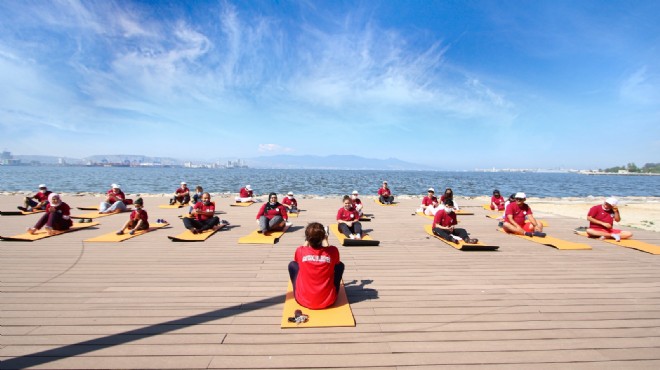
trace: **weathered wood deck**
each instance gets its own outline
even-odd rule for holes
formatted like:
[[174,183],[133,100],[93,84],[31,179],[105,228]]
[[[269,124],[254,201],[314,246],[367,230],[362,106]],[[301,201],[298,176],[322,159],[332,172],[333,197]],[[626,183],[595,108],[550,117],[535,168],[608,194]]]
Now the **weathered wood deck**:
[[[107,368],[342,368],[423,369],[427,368],[578,369],[660,368],[660,257],[573,235],[572,229],[587,222],[539,214],[551,224],[546,230],[552,236],[592,245],[593,251],[562,251],[496,232],[496,220],[486,219],[479,204],[461,199],[461,206],[475,212],[475,216],[462,216],[460,225],[482,241],[501,246],[497,252],[460,252],[428,236],[421,227],[431,220],[411,214],[419,200],[405,200],[397,207],[379,207],[369,199],[366,211],[377,216],[372,222],[363,224],[382,245],[378,247],[339,247],[346,269],[344,280],[357,324],[355,328],[279,329],[288,274],[285,267],[304,238],[303,227],[309,221],[332,222],[341,203],[340,199],[298,200],[305,211],[294,221],[295,228],[274,245],[238,245],[237,240],[254,229],[257,207],[229,207],[225,198],[218,203],[233,227],[218,233],[203,243],[172,243],[165,237],[183,231],[177,211],[156,208],[165,198],[144,198],[151,219],[164,218],[173,224],[172,228],[157,231],[120,243],[86,243],[82,240],[115,230],[126,220],[127,214],[102,218],[100,228],[79,231],[31,243],[0,242],[1,311],[0,368],[102,369]],[[0,216],[0,235],[20,234],[39,216]],[[660,234],[635,230],[635,238],[660,245]],[[0,210],[12,210],[20,202],[18,197],[0,197]],[[100,198],[65,198],[73,207],[96,203]]]

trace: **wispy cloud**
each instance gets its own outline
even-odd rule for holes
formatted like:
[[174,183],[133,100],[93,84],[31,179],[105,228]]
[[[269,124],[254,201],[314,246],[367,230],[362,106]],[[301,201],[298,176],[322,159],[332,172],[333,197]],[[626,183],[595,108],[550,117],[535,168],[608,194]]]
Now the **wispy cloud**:
[[282,146],[277,144],[271,144],[259,144],[258,149],[259,152],[278,153],[287,153],[295,151],[291,148]]
[[630,74],[622,81],[620,89],[620,96],[626,101],[638,104],[648,105],[652,104],[656,106],[660,104],[660,72],[650,72],[648,66],[642,66]]

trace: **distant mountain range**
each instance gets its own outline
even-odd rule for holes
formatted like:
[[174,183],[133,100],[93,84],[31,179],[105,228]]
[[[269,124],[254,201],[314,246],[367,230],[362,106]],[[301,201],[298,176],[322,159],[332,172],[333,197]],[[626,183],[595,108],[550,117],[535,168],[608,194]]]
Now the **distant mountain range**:
[[368,158],[352,155],[338,155],[322,156],[306,155],[302,156],[286,155],[277,155],[273,156],[265,156],[246,159],[245,161],[249,167],[258,168],[299,169],[354,169],[387,170],[427,170],[431,169],[430,167],[400,160],[395,158],[380,159]]
[[[241,159],[249,168],[299,169],[362,169],[385,170],[431,170],[431,167],[404,161],[394,158],[380,159],[368,158],[352,155],[334,155],[326,156],[304,155],[272,155]],[[153,157],[141,155],[128,154],[114,155],[94,155],[83,158],[74,158],[51,156],[27,155],[14,155],[14,159],[19,159],[24,164],[29,164],[33,162],[38,162],[42,164],[58,164],[62,162],[72,165],[81,165],[89,163],[99,163],[103,162],[114,163],[132,162],[147,163],[160,163],[164,165],[182,165],[186,162],[191,162],[197,164],[225,163],[229,160],[235,161],[237,158],[187,159],[179,159],[168,157]]]

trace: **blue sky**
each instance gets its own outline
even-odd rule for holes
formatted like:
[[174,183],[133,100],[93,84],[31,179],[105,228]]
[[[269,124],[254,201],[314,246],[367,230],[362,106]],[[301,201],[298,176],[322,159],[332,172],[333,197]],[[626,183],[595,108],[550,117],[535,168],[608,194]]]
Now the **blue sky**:
[[0,148],[16,153],[81,157],[97,154],[138,154],[184,158],[243,158],[277,154],[308,155],[350,154],[374,158],[393,157],[442,169],[507,168],[600,168],[629,163],[660,162],[660,1],[170,1],[5,1],[0,2]]

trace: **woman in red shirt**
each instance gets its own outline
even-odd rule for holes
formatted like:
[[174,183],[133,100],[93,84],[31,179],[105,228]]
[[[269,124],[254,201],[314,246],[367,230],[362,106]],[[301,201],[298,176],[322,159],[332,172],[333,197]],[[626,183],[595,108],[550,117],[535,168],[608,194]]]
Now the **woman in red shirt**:
[[323,240],[328,240],[327,230],[319,222],[313,222],[306,227],[305,232],[306,244],[298,247],[294,256],[294,260],[289,263],[288,269],[296,301],[301,305],[310,309],[322,309],[330,306],[336,301],[345,266],[340,260],[339,251],[335,246],[323,247]]
[[338,224],[338,228],[347,238],[360,240],[362,231],[360,220],[360,216],[357,210],[353,207],[353,203],[351,199],[347,194],[343,198],[343,207],[339,209],[336,218]]
[[48,197],[48,202],[45,213],[33,227],[27,230],[28,233],[33,234],[44,226],[49,235],[54,235],[58,231],[63,231],[67,230],[72,226],[72,222],[70,218],[70,206],[62,201],[59,194],[55,193],[51,193]]

